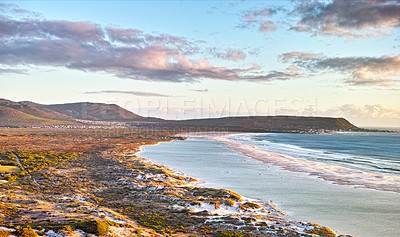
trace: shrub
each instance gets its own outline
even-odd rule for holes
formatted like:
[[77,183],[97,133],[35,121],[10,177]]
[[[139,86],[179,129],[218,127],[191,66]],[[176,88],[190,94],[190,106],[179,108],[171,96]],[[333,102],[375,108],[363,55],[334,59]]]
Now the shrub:
[[67,234],[72,232],[73,230],[71,226],[67,225],[66,225],[60,230],[64,233]]
[[307,231],[307,233],[314,234],[322,236],[336,236],[336,233],[332,231],[332,230],[327,227],[321,226],[317,226],[311,230]]
[[102,221],[96,220],[97,230],[97,231],[100,236],[105,235],[109,232],[109,226],[110,226],[108,222],[104,221]]
[[7,237],[12,234],[11,233],[11,232],[6,230],[0,230],[0,237]]
[[243,237],[246,235],[232,231],[221,231],[219,232],[218,232],[214,235],[217,237]]
[[30,227],[32,226],[28,226],[26,227],[17,229],[16,233],[18,237],[38,237],[38,234]]
[[104,235],[108,233],[110,224],[108,221],[100,221],[102,220],[90,221],[91,220],[83,222],[78,222],[74,224],[74,226],[76,229],[80,229],[87,233],[101,235],[99,236]]

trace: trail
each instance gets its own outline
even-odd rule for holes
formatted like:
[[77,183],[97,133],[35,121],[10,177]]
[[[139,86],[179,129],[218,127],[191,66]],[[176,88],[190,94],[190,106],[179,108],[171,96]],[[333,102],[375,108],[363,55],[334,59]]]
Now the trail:
[[[14,156],[15,157],[17,162],[20,166],[22,170],[25,170],[21,162],[20,161],[18,156],[12,152],[11,152]],[[33,178],[29,172],[27,173],[29,176],[37,186],[41,187],[41,185]]]

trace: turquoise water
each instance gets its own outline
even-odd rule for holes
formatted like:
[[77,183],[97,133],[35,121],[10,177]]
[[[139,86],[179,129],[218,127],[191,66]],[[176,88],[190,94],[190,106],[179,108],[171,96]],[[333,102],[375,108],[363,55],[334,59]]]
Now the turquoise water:
[[357,188],[351,186],[337,185],[303,173],[286,171],[272,165],[248,158],[231,149],[227,148],[225,144],[216,141],[200,140],[188,140],[163,143],[157,145],[144,147],[144,152],[140,155],[181,171],[204,182],[206,186],[218,188],[227,188],[247,197],[262,199],[268,201],[273,201],[279,208],[287,213],[289,218],[301,221],[309,221],[325,225],[338,230],[342,233],[357,236],[399,236],[400,222],[400,194],[391,192]]
[[300,159],[315,161],[346,167],[358,170],[400,177],[400,133],[338,133],[334,134],[264,134],[242,135],[231,137],[235,140],[244,143],[253,145],[260,149]]

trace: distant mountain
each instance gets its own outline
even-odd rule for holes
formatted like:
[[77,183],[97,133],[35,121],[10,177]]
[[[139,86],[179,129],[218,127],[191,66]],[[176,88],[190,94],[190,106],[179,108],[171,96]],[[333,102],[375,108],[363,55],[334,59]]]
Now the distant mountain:
[[0,99],[0,106],[11,108],[24,113],[30,115],[40,118],[48,119],[53,120],[63,120],[72,121],[73,119],[72,117],[62,114],[52,110],[46,109],[44,105],[39,104],[31,102],[15,102],[8,100],[4,99]]
[[26,127],[44,125],[68,124],[72,124],[74,122],[69,121],[65,121],[45,118],[34,116],[12,108],[3,106],[0,105],[0,126],[3,127]]
[[77,124],[76,119],[98,121],[128,121],[139,120],[145,123],[156,121],[162,121],[161,119],[151,118],[144,118],[134,113],[124,109],[114,104],[91,103],[87,102],[48,105],[40,104],[28,101],[16,102],[4,99],[0,99],[0,105],[1,109],[0,118],[0,126],[19,127],[50,125],[54,125]]
[[228,117],[220,118],[198,119],[175,121],[168,121],[168,126],[177,126],[195,129],[208,128],[215,130],[239,131],[254,132],[268,132],[291,131],[303,131],[324,129],[325,130],[360,130],[360,129],[343,118],[317,117],[287,116],[245,116],[243,117]]
[[57,104],[50,105],[46,105],[45,108],[55,111],[62,114],[67,115],[76,119],[88,120],[99,121],[125,121],[134,120],[142,117],[117,105],[113,104],[94,103],[84,102],[78,102],[80,103]]

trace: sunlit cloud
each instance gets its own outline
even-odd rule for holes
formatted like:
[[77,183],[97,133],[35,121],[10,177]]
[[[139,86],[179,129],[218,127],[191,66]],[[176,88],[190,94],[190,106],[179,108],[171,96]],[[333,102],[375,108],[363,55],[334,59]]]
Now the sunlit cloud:
[[298,52],[283,53],[279,58],[284,62],[290,62],[307,73],[321,73],[329,71],[343,74],[345,83],[358,86],[381,86],[390,87],[400,82],[400,55],[394,56],[368,57],[327,57],[321,54],[314,54]]
[[175,97],[173,96],[164,94],[148,92],[136,91],[132,91],[114,90],[105,90],[101,91],[88,91],[83,93],[86,94],[123,94],[139,96],[146,97]]
[[349,38],[372,37],[391,33],[393,29],[400,27],[400,2],[396,0],[371,0],[367,1],[361,0],[344,0],[322,1],[317,0],[315,1],[296,1],[296,6],[291,14],[301,17],[290,29],[300,32],[310,32],[316,35],[330,35]]
[[392,109],[380,104],[367,105],[361,106],[353,104],[345,104],[340,106],[336,106],[325,111],[322,113],[331,116],[341,117],[362,118],[378,118],[382,119],[387,118],[393,119],[394,118],[400,118],[400,110]]
[[[280,71],[262,72],[258,64],[245,68],[230,68],[223,66],[215,66],[205,55],[201,56],[203,51],[198,48],[195,42],[190,41],[183,37],[179,37],[166,34],[148,34],[136,29],[126,29],[115,27],[105,27],[92,22],[80,22],[49,20],[33,17],[16,18],[6,15],[0,15],[0,66],[6,67],[15,66],[43,66],[62,67],[84,71],[105,72],[118,77],[139,80],[174,82],[195,82],[205,78],[234,81],[243,80],[261,82],[289,79],[290,75]],[[220,54],[223,59],[236,61],[245,59],[246,55],[240,50],[230,49]]]

